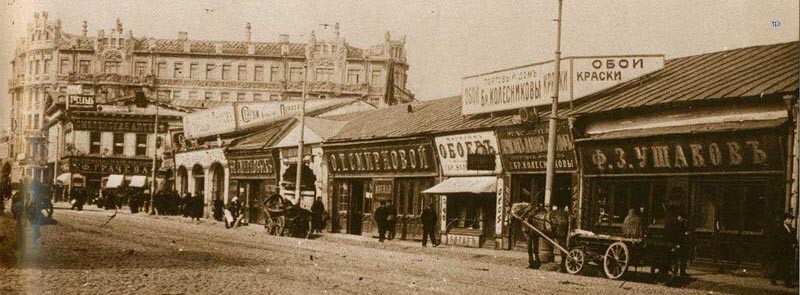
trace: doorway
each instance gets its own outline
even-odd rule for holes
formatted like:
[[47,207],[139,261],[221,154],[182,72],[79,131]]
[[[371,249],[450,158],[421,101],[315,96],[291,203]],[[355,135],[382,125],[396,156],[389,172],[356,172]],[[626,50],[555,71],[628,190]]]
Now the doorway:
[[344,196],[348,199],[348,218],[347,233],[355,235],[361,235],[362,233],[364,211],[364,183],[361,181],[350,181],[348,183],[350,187],[348,196]]

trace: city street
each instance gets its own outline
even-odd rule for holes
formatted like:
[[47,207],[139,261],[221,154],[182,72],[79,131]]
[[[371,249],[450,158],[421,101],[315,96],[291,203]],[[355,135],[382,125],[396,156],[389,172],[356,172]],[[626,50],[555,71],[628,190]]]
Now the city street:
[[[109,293],[167,294],[274,293],[302,293],[441,294],[537,293],[562,294],[663,294],[710,293],[706,290],[672,288],[654,284],[614,281],[596,277],[576,276],[549,271],[524,269],[525,261],[520,252],[446,247],[422,249],[417,243],[394,241],[380,244],[367,238],[328,234],[311,240],[304,240],[266,236],[260,227],[252,226],[229,230],[214,221],[193,222],[179,217],[155,217],[121,212],[105,226],[101,226],[114,211],[99,211],[92,206],[81,212],[66,210],[61,203],[55,214],[59,224],[42,227],[43,243],[21,268],[2,268],[0,293],[42,294]],[[762,279],[756,279],[764,289],[726,290],[738,293],[760,293],[765,290],[789,293],[790,289],[772,288]],[[725,290],[730,287],[711,284],[709,290]],[[9,224],[9,213],[3,217],[4,224]]]

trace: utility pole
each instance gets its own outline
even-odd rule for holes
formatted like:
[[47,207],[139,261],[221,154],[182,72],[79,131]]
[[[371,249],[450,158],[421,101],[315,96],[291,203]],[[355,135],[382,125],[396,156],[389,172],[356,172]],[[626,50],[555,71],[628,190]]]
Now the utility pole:
[[[158,135],[159,113],[159,101],[158,95],[156,95],[155,112],[154,136],[153,149],[153,157],[152,162],[150,190],[150,202],[149,215],[155,215],[154,202],[155,187],[157,166],[158,144]],[[151,59],[151,75],[155,70],[155,56],[152,49],[150,49]],[[154,85],[157,77],[153,77]],[[155,90],[155,87],[152,88]]]
[[557,30],[556,47],[554,65],[554,92],[552,98],[551,112],[549,119],[549,124],[547,154],[546,177],[544,206],[549,210],[551,206],[551,202],[555,173],[555,147],[558,112],[558,103],[560,87],[560,71],[561,49],[561,30],[562,10],[563,0],[558,0],[558,7]]
[[307,59],[303,67],[304,71],[303,85],[301,101],[300,124],[300,137],[298,143],[298,148],[296,176],[295,197],[297,201],[297,205],[300,205],[301,195],[302,173],[303,158],[304,140],[304,131],[305,109],[305,104],[307,92],[308,63]]

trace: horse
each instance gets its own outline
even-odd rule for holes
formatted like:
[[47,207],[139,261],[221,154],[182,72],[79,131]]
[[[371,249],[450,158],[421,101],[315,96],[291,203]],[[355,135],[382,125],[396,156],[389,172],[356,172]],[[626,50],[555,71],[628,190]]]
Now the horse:
[[[568,217],[565,211],[557,210],[547,210],[542,205],[534,206],[525,202],[512,204],[511,213],[514,215],[526,221],[544,234],[556,241],[562,246],[566,246],[568,226]],[[539,257],[539,234],[527,227],[523,227],[523,232],[527,238],[528,268],[533,269],[538,269],[541,265]],[[561,269],[564,270],[565,254],[561,252]]]

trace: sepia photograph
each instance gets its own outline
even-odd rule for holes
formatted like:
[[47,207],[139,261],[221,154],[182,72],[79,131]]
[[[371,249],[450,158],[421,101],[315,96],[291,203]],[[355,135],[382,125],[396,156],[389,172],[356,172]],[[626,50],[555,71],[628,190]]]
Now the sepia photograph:
[[800,2],[789,0],[660,0],[397,1],[379,0],[1,0],[0,15],[0,294],[790,294],[798,294],[798,196],[800,189]]

